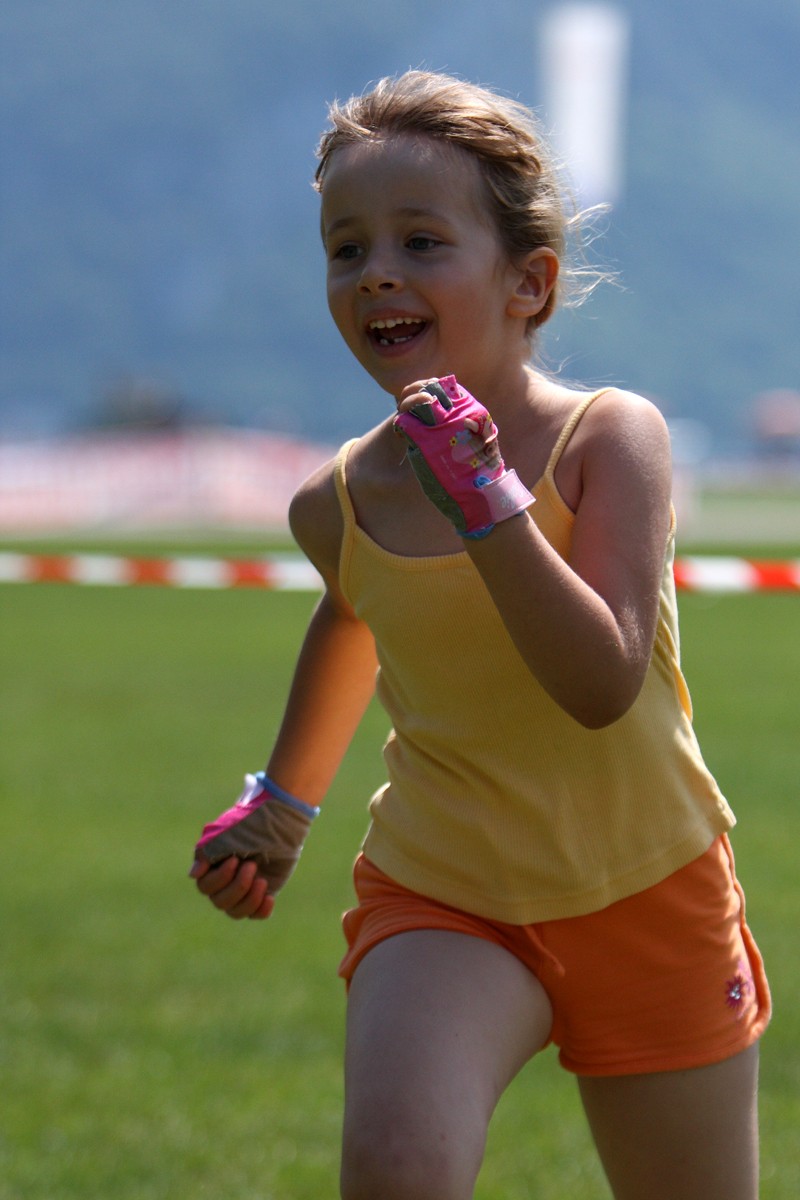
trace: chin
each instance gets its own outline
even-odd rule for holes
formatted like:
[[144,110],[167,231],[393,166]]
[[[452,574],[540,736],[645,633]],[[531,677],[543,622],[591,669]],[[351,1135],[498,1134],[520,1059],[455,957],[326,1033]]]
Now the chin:
[[398,367],[388,370],[384,368],[367,369],[370,376],[380,388],[394,398],[399,397],[405,388],[418,380],[438,378],[440,373],[433,369],[416,364],[405,369]]

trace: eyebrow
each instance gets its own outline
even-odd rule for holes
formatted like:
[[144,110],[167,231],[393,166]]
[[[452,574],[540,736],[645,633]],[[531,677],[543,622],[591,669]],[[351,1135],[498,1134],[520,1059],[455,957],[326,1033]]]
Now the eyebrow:
[[[439,220],[443,219],[443,214],[437,210],[430,208],[414,206],[404,206],[392,211],[394,216],[406,218],[431,218]],[[358,218],[351,216],[346,216],[334,221],[327,229],[323,229],[323,236],[330,236],[341,228],[346,227],[356,222]]]

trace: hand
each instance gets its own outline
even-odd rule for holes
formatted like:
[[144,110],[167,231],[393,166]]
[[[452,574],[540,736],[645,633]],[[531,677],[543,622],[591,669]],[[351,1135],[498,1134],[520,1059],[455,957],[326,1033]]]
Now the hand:
[[409,461],[426,496],[454,525],[458,533],[467,538],[480,538],[491,532],[495,524],[524,511],[533,503],[533,498],[512,470],[507,470],[499,449],[496,428],[486,408],[458,384],[454,376],[412,385],[404,391],[394,423],[395,430],[407,443]]
[[[448,414],[454,409],[454,403],[461,397],[473,399],[455,381],[453,376],[437,380],[415,383],[405,389],[398,405],[398,413],[410,413],[424,424],[431,426],[448,422],[447,414],[442,422],[437,406]],[[475,415],[463,417],[465,436],[460,439],[460,448],[457,452],[464,462],[468,462],[477,469],[484,468],[488,475],[502,470],[504,466],[498,443],[498,431],[488,411],[475,400]]]
[[200,856],[195,859],[189,874],[196,882],[199,891],[210,899],[213,905],[233,919],[266,919],[272,914],[276,899],[268,891],[269,885],[267,880],[259,874],[256,863],[251,860],[243,861],[233,856],[214,866]]
[[195,861],[190,872],[202,893],[210,897],[216,906],[235,918],[270,916],[277,892],[288,880],[295,868],[312,821],[319,811],[285,792],[262,773],[245,776],[245,787],[235,805],[205,827],[195,849]]

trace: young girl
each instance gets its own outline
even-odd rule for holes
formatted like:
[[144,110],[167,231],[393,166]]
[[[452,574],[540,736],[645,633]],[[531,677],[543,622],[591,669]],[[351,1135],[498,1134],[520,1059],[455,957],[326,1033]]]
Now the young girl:
[[770,1006],[761,960],[747,927],[726,834],[735,820],[702,758],[691,727],[691,702],[679,667],[668,434],[657,410],[643,398],[612,388],[583,394],[553,381],[530,366],[533,337],[559,301],[567,225],[554,169],[531,114],[513,102],[447,76],[412,71],[332,110],[317,169],[331,313],[349,349],[393,403],[385,419],[304,484],[291,504],[291,529],[327,585],[309,627],[268,773],[250,778],[239,803],[204,830],[192,873],[201,892],[232,918],[267,918],[375,687],[393,725],[385,750],[388,782],[371,801],[371,826],[354,869],[358,905],[346,914],[348,1006],[342,1195],[347,1200],[464,1200],[472,1195],[491,1115],[503,1090],[526,1062],[552,1041],[573,1073],[614,1196],[621,1200],[754,1200],[757,1193],[757,1044]]

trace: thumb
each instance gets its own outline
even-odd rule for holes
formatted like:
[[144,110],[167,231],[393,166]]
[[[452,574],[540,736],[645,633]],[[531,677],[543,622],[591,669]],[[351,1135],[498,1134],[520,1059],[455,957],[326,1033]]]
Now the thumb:
[[210,865],[207,860],[197,857],[193,862],[189,872],[189,878],[195,879],[200,879],[206,874],[209,869]]

